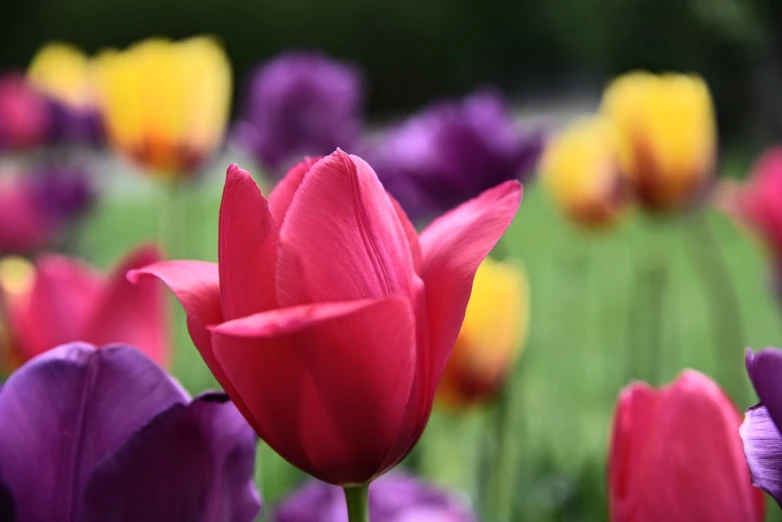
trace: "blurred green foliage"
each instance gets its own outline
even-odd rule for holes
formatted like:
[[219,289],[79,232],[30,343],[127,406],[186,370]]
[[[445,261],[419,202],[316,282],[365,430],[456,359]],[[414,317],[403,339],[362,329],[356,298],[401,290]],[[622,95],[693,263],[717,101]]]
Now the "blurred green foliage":
[[73,41],[91,52],[105,46],[121,46],[150,35],[182,37],[202,32],[213,32],[225,42],[241,82],[253,65],[286,48],[316,48],[359,63],[367,71],[369,108],[373,114],[389,115],[418,106],[431,98],[461,93],[487,83],[497,84],[510,94],[567,92],[581,88],[597,92],[608,77],[631,68],[694,71],[704,74],[714,90],[725,135],[731,138],[770,140],[782,137],[782,86],[782,8],[777,0],[493,0],[482,2],[443,0],[398,0],[394,2],[375,0],[55,0],[7,0],[0,10],[0,68],[24,67],[40,44],[50,39]]

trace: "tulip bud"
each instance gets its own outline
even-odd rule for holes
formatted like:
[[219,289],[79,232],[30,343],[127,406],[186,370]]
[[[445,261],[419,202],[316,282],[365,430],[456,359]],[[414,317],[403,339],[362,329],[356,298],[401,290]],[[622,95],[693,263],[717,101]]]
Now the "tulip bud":
[[555,202],[572,221],[587,228],[596,228],[607,227],[616,221],[629,201],[628,195],[619,173],[613,146],[614,141],[612,128],[606,120],[598,117],[594,117],[574,122],[553,141],[544,154],[541,172],[543,182]]
[[650,212],[663,212],[680,209],[691,203],[703,190],[713,173],[716,161],[717,133],[714,111],[708,87],[701,77],[678,74],[653,75],[645,72],[634,72],[618,77],[604,93],[601,110],[614,126],[617,150],[622,172],[632,183],[639,203]]
[[514,363],[520,355],[527,334],[529,317],[528,284],[525,272],[519,266],[486,258],[477,271],[463,324],[453,351],[440,382],[437,396],[440,403],[448,407],[460,407],[487,401],[496,395],[511,372]]
[[761,522],[765,513],[762,492],[752,486],[738,430],[741,420],[739,413],[722,390],[707,376],[692,370],[686,370],[671,384],[658,390],[643,383],[633,383],[621,392],[615,414],[609,461],[609,489],[610,521],[615,522],[712,522]]

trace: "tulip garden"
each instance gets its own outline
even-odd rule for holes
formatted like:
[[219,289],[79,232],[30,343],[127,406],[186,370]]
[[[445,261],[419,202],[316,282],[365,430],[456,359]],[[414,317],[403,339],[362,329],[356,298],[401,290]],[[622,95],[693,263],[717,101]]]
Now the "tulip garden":
[[593,112],[556,126],[519,120],[500,89],[487,88],[439,100],[378,126],[364,117],[367,82],[358,66],[317,52],[288,51],[259,64],[245,85],[235,80],[228,54],[212,36],[179,40],[153,38],[90,55],[67,43],[47,43],[26,68],[0,75],[0,522],[520,522],[591,521],[756,522],[782,519],[782,350],[782,309],[782,148],[765,150],[749,168],[735,166],[717,150],[720,136],[709,84],[694,74],[629,71],[609,83]]

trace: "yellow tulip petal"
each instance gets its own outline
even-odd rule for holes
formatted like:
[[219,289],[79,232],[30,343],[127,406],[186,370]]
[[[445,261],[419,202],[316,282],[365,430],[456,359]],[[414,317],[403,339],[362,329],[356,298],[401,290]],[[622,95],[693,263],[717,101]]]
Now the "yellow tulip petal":
[[158,38],[145,40],[132,46],[125,51],[108,51],[98,58],[98,76],[104,116],[115,146],[121,151],[160,174],[176,175],[192,171],[218,147],[224,135],[229,115],[231,87],[231,72],[229,63],[223,49],[210,37],[196,37],[179,42],[173,42]]
[[488,257],[478,268],[464,321],[454,351],[443,375],[437,397],[442,403],[452,406],[461,406],[471,403],[485,401],[498,392],[498,388],[511,371],[520,354],[527,336],[529,321],[529,293],[526,273],[520,265],[496,261]]
[[86,108],[91,106],[93,102],[93,89],[91,84],[90,61],[86,54],[76,47],[67,43],[53,42],[42,47],[34,57],[28,69],[27,76],[31,83],[45,93],[75,108]]
[[590,227],[604,226],[610,224],[618,217],[628,201],[619,176],[615,146],[616,140],[613,128],[607,120],[599,117],[589,117],[575,121],[550,143],[545,152],[541,165],[541,179],[557,205],[576,223]]
[[713,107],[708,87],[702,79],[696,76],[677,74],[654,75],[646,72],[633,72],[620,77],[611,84],[604,94],[601,110],[616,128],[616,147],[623,173],[634,182],[641,202],[652,208],[666,209],[680,206],[688,202],[707,177],[712,174],[716,150],[717,131]]

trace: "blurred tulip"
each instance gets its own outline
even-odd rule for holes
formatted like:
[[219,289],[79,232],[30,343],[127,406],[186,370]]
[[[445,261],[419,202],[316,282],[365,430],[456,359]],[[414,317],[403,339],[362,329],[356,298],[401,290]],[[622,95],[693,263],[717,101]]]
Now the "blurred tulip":
[[587,228],[603,228],[615,223],[630,202],[630,194],[620,175],[614,148],[613,129],[607,121],[598,116],[577,121],[564,130],[547,148],[541,166],[542,181],[556,204],[574,223]]
[[529,314],[528,285],[526,275],[522,268],[511,263],[505,263],[486,258],[477,270],[464,321],[454,348],[439,385],[437,398],[443,405],[451,407],[462,407],[490,400],[499,392],[521,352],[527,333]]
[[92,63],[82,51],[75,47],[65,43],[49,43],[40,49],[31,62],[27,72],[28,82],[51,99],[51,110],[53,121],[54,140],[72,144],[99,144],[103,137],[103,130],[97,103],[95,88],[95,75]]
[[362,84],[360,73],[352,66],[315,53],[289,52],[280,55],[262,66],[252,74],[246,99],[246,111],[243,119],[237,123],[234,133],[238,145],[254,156],[270,173],[280,177],[300,158],[306,155],[320,156],[330,153],[338,147],[351,148],[355,143],[361,130]]
[[609,503],[612,522],[761,522],[764,517],[764,500],[761,492],[752,486],[738,431],[741,420],[738,411],[717,384],[699,372],[687,369],[671,384],[659,390],[642,383],[634,383],[621,392],[615,413],[609,465]]
[[67,222],[83,215],[92,208],[97,195],[96,190],[87,171],[77,166],[52,163],[44,166],[38,171],[23,180],[38,206],[50,219],[62,225]]
[[192,400],[181,386],[141,353],[130,346],[114,345],[98,349],[88,344],[74,343],[60,346],[20,367],[0,390],[0,465],[2,486],[16,510],[16,522],[71,522],[143,521],[148,522],[253,522],[261,503],[253,479],[256,437],[233,405],[223,393],[205,393]]
[[88,109],[93,106],[95,102],[93,83],[90,60],[81,50],[69,44],[56,42],[43,46],[36,54],[32,60],[27,72],[28,81],[41,92],[71,107],[84,109]]
[[193,261],[168,261],[129,273],[134,282],[146,274],[159,277],[173,290],[187,312],[190,335],[210,369],[260,436],[286,460],[317,478],[338,485],[363,485],[400,462],[417,442],[429,418],[435,391],[461,326],[476,269],[512,221],[520,204],[522,189],[518,181],[508,181],[434,221],[420,236],[399,206],[387,195],[371,167],[363,159],[338,151],[318,161],[306,160],[293,168],[266,200],[249,174],[233,165],[228,169],[219,218],[218,264]]
[[166,366],[169,361],[168,319],[162,287],[151,281],[135,286],[126,281],[125,275],[128,270],[142,267],[159,260],[160,256],[156,249],[146,246],[134,250],[107,276],[103,276],[79,260],[59,255],[42,255],[29,270],[33,275],[20,282],[10,279],[0,281],[2,293],[3,308],[7,313],[10,338],[10,359],[24,361],[66,342],[85,341],[99,345],[117,342],[133,344],[159,364]]
[[654,75],[646,72],[633,72],[621,76],[610,85],[604,94],[601,111],[617,129],[615,136],[618,156],[622,172],[632,182],[639,204],[650,212],[675,211],[693,203],[706,187],[714,173],[717,151],[717,130],[713,106],[708,87],[700,77],[677,74]]
[[162,39],[149,39],[136,44],[125,51],[104,51],[96,60],[96,86],[103,117],[111,142],[116,150],[146,167],[156,175],[166,177],[179,177],[191,174],[220,146],[229,115],[231,87],[231,69],[224,51],[212,38],[197,37],[173,43]]
[[39,204],[39,200],[35,196],[28,184],[18,177],[11,177],[0,180],[0,254],[4,255],[13,254],[26,254],[35,252],[55,242],[58,236],[58,224],[49,217]]
[[[477,519],[472,513],[464,499],[451,492],[426,483],[412,476],[399,472],[393,472],[376,480],[370,487],[369,513],[372,522],[473,522]],[[348,522],[343,492],[338,487],[312,480],[282,502],[272,517],[273,522]]]
[[373,158],[379,176],[385,187],[413,219],[430,218],[458,205],[505,181],[516,179],[525,180],[533,174],[543,145],[543,133],[523,134],[515,125],[503,99],[493,92],[481,92],[461,100],[436,104],[411,117],[385,135],[374,152]]
[[721,191],[721,199],[717,204],[727,213],[746,226],[758,236],[769,252],[774,264],[773,282],[777,295],[782,296],[782,147],[776,147],[765,152],[758,160],[753,168],[748,182],[735,186],[731,189]]
[[752,476],[753,484],[770,494],[782,507],[782,436],[780,432],[782,425],[782,356],[782,350],[775,348],[767,348],[755,354],[747,349],[746,360],[747,372],[760,400],[759,404],[747,410],[740,432],[744,445],[744,451]]
[[63,164],[59,165],[43,165],[41,170],[30,170],[5,176],[0,181],[0,254],[29,254],[54,245],[63,238],[73,224],[90,209],[96,197],[96,193],[88,175],[81,169]]
[[0,77],[0,151],[32,148],[45,144],[50,135],[52,126],[52,116],[48,100],[40,93],[29,85],[21,75],[15,74],[7,74]]

